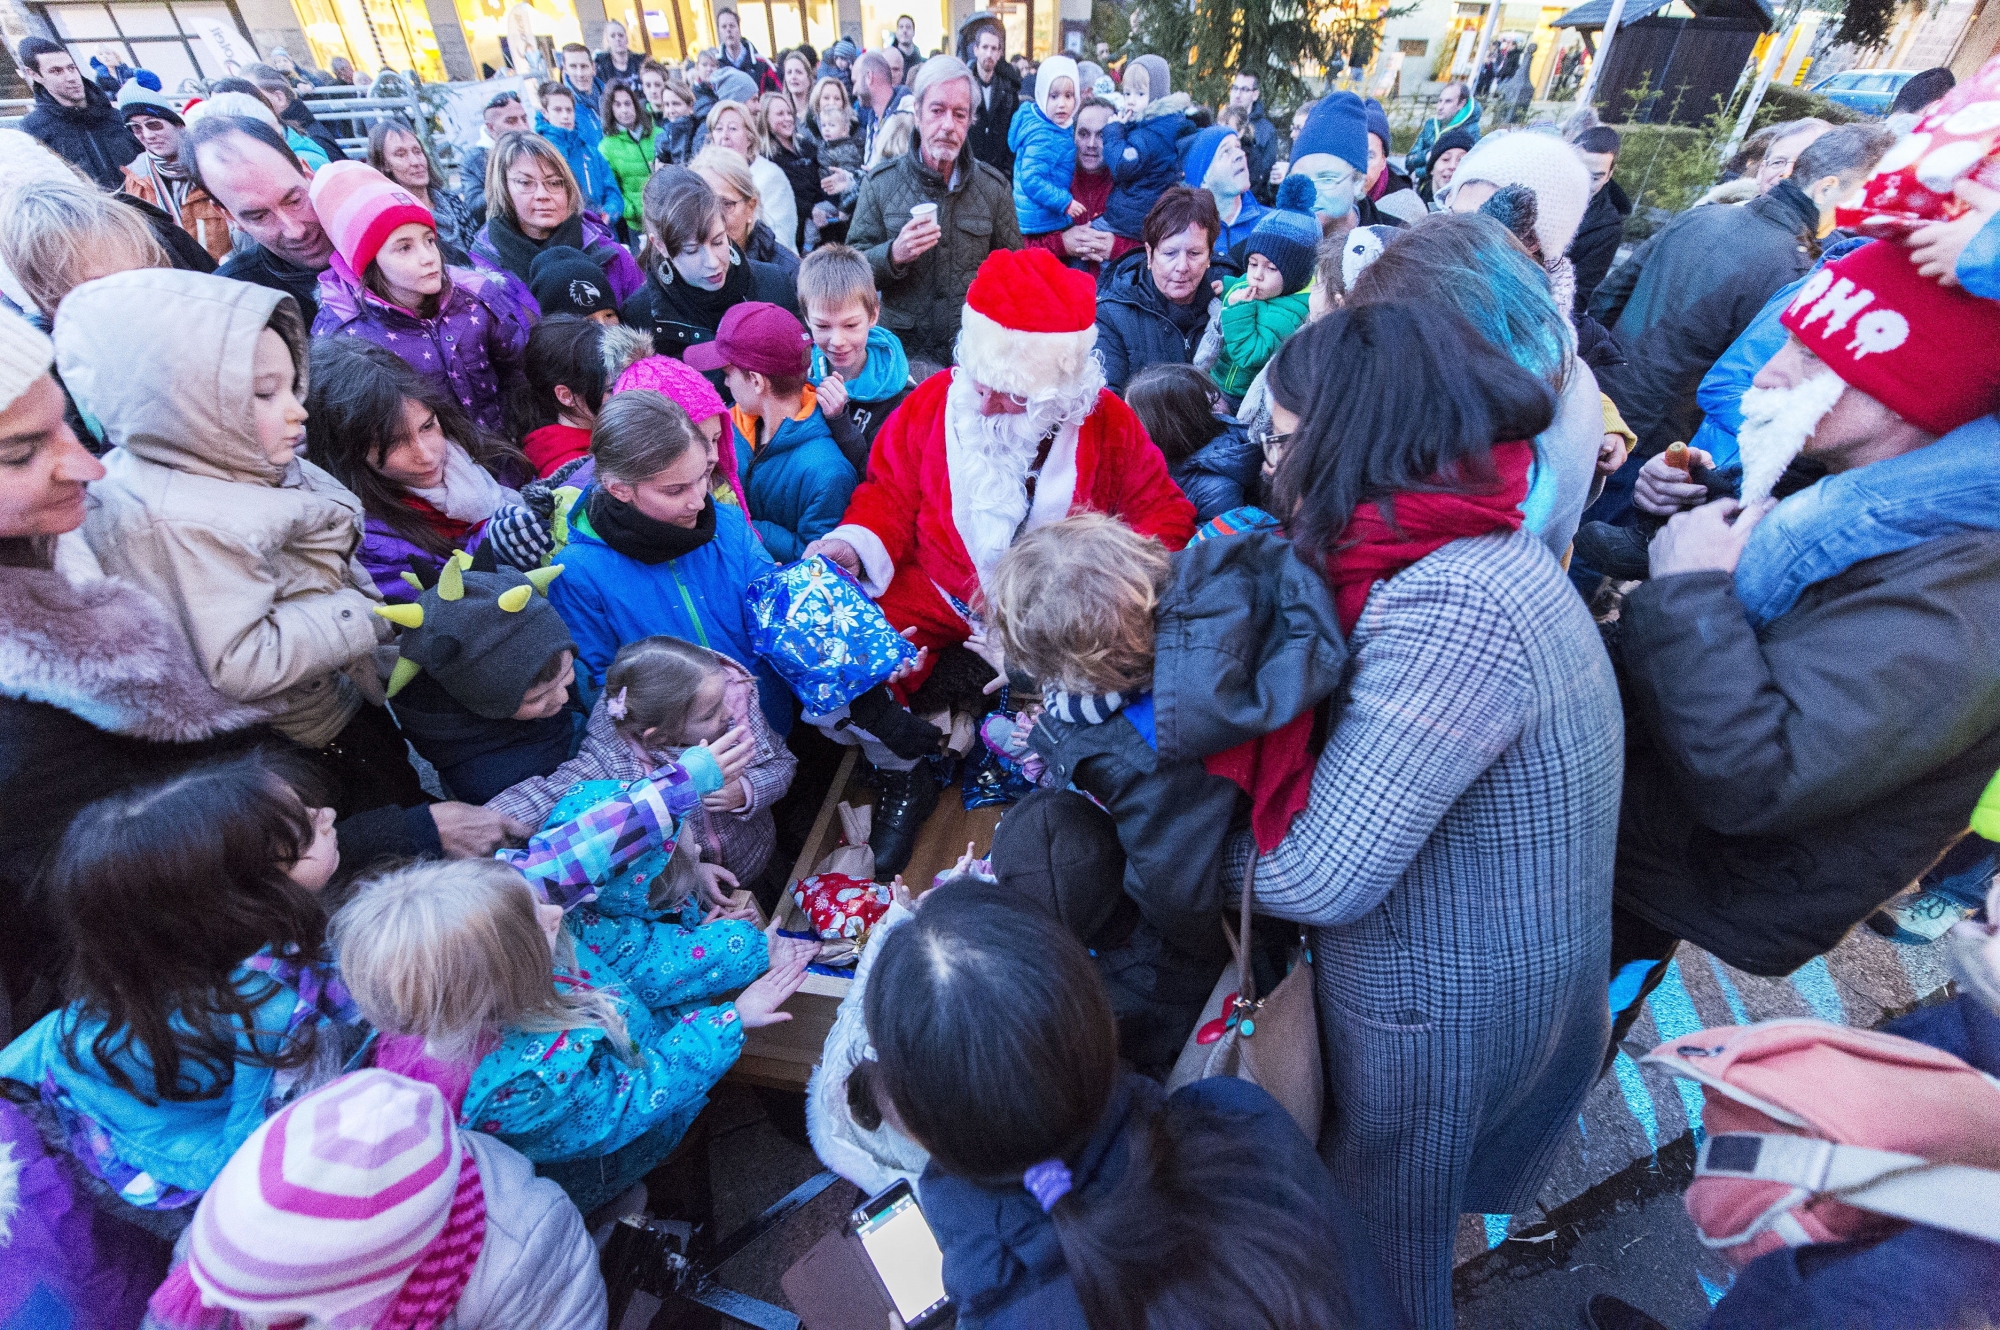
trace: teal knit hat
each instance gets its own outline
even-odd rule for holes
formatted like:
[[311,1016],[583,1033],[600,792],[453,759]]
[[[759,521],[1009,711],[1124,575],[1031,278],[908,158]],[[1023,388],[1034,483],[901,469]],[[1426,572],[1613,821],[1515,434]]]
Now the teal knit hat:
[[1303,289],[1313,278],[1321,232],[1319,224],[1313,213],[1314,185],[1304,176],[1291,176],[1280,185],[1274,209],[1257,223],[1245,245],[1245,255],[1261,255],[1280,270],[1284,280],[1284,295],[1291,295]]

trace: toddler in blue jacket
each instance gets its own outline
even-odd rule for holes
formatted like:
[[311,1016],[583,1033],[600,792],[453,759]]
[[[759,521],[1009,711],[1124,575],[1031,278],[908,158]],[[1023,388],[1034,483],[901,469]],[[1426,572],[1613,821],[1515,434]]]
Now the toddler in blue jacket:
[[1198,132],[1187,114],[1192,102],[1186,93],[1170,93],[1170,73],[1164,60],[1154,54],[1135,57],[1127,67],[1121,89],[1125,104],[1125,117],[1107,123],[1103,136],[1104,163],[1112,172],[1114,184],[1105,214],[1092,226],[1109,230],[1123,239],[1138,240],[1142,235],[1145,218],[1165,190],[1182,182],[1181,158],[1187,141]]
[[1072,127],[1079,104],[1077,65],[1070,57],[1052,56],[1042,61],[1037,75],[1034,102],[1019,105],[1008,131],[1008,147],[1015,156],[1013,172],[1013,198],[1020,229],[1028,237],[1062,230],[1083,216],[1086,208],[1072,197],[1070,187],[1077,157]]

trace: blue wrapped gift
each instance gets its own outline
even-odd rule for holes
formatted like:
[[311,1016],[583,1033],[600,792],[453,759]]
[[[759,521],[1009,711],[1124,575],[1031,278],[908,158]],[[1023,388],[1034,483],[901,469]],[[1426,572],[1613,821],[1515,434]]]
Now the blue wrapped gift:
[[896,632],[875,603],[849,575],[823,556],[813,556],[758,577],[748,585],[746,603],[751,615],[752,646],[792,688],[810,714],[823,715],[835,711],[887,679],[898,666],[916,656],[916,649]]

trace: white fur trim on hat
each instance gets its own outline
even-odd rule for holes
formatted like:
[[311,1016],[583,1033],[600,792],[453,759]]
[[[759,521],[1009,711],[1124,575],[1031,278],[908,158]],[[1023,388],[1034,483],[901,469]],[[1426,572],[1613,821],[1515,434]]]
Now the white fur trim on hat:
[[37,380],[46,375],[54,361],[54,346],[47,336],[12,312],[0,311],[0,411],[8,410]]
[[1059,333],[1025,332],[1010,329],[968,305],[963,310],[961,330],[957,340],[955,362],[986,387],[1027,397],[1076,379],[1096,344],[1097,330],[1094,324],[1080,331]]
[[1469,181],[1484,181],[1497,186],[1520,184],[1534,191],[1537,203],[1536,233],[1545,262],[1552,263],[1564,254],[1579,227],[1591,197],[1589,171],[1572,145],[1553,135],[1533,130],[1517,130],[1483,138],[1461,161],[1452,178],[1453,192]]

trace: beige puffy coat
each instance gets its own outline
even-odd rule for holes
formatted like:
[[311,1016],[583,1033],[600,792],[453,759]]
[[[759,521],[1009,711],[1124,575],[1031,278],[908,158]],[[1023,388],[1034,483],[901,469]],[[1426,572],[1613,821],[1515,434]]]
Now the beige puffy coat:
[[[59,370],[86,420],[95,421],[111,450],[103,459],[109,475],[93,487],[83,533],[107,573],[128,578],[163,603],[218,692],[265,711],[276,729],[309,748],[330,744],[365,699],[381,700],[372,653],[385,622],[371,612],[380,597],[355,555],[364,529],[361,502],[327,473],[301,459],[282,469],[266,458],[254,433],[252,371],[255,343],[284,293],[194,272],[147,269],[88,282],[67,296],[58,313],[56,339]],[[295,362],[303,366],[304,347],[293,346]]]

